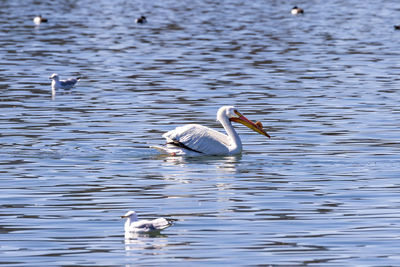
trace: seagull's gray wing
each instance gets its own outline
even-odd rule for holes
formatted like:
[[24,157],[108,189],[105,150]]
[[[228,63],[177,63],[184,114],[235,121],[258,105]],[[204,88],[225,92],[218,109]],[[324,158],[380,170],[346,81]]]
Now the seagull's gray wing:
[[74,86],[78,81],[78,79],[72,78],[71,79],[63,80],[60,81],[61,86],[65,87],[69,87],[70,88]]

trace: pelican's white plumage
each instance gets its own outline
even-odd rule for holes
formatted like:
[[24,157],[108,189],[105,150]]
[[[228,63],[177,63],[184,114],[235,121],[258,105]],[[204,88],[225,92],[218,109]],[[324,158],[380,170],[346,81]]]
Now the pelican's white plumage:
[[122,218],[126,218],[126,221],[124,227],[125,232],[125,236],[127,237],[131,236],[132,233],[146,233],[163,230],[171,225],[169,221],[164,218],[159,218],[152,220],[138,220],[138,217],[135,211],[129,211],[124,215],[120,217]]
[[[198,151],[205,154],[215,155],[216,154],[229,154],[229,140],[226,135],[214,130],[204,126],[196,124],[188,124],[177,128],[162,135],[167,140],[167,144],[169,143],[173,143],[175,140],[196,151],[191,151],[193,152]],[[172,149],[177,146],[173,144],[169,144]]]
[[191,156],[208,155],[231,155],[240,153],[242,150],[242,144],[239,136],[234,129],[231,123],[231,121],[239,122],[259,133],[269,137],[269,136],[262,128],[261,123],[253,123],[245,117],[233,106],[222,106],[217,113],[217,119],[222,125],[228,134],[226,135],[204,126],[196,124],[190,124],[179,127],[162,135],[167,141],[166,147],[153,147],[164,153],[172,155],[187,155]]

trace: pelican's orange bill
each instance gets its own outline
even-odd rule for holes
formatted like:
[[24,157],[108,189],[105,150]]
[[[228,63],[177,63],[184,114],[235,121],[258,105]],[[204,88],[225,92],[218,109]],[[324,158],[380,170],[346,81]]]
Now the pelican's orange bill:
[[255,123],[248,119],[239,112],[237,111],[235,111],[236,115],[240,116],[237,118],[230,118],[231,121],[238,122],[259,133],[270,138],[269,134],[263,129],[262,123],[258,121],[258,122]]

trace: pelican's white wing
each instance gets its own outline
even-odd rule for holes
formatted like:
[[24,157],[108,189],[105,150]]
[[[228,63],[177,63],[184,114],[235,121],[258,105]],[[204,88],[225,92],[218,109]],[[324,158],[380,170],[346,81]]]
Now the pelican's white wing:
[[167,143],[178,142],[191,149],[199,152],[204,154],[213,155],[220,155],[229,153],[230,138],[227,136],[219,132],[204,126],[196,124],[189,124],[177,128],[168,132],[162,135],[167,139]]

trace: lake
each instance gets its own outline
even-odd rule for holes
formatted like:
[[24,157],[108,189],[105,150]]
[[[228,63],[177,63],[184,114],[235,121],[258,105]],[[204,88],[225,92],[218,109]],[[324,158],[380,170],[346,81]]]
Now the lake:
[[[293,266],[315,265],[338,266],[394,266],[400,263],[400,159],[399,32],[392,27],[400,22],[400,1],[300,1],[295,3],[306,11],[303,15],[291,15],[292,1],[213,1],[86,1],[14,1],[0,2],[0,188],[1,264],[9,266],[223,266]],[[216,117],[218,107],[234,104],[249,119],[262,122],[271,139],[257,134],[239,124],[234,125],[243,140],[243,151],[240,155],[225,157],[183,157],[161,156],[149,146],[164,144],[163,133],[188,123],[197,123],[224,132]],[[141,235],[125,241],[121,215],[133,209],[144,219],[163,217],[173,221],[173,225],[156,235]],[[52,97],[49,76],[56,72],[63,78],[82,76],[75,89],[59,91]],[[35,27],[32,18],[39,13],[49,20]],[[139,25],[133,21],[144,14],[149,23]]]

